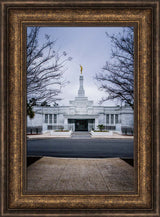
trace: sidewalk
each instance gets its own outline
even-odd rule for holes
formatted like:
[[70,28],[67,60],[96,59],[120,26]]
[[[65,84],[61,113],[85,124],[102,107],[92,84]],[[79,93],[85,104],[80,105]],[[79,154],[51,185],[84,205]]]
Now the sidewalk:
[[110,192],[129,191],[134,191],[134,168],[128,164],[124,161],[118,158],[93,159],[81,158],[62,158],[44,157],[34,163],[27,168],[27,190],[36,192],[51,192],[67,194],[67,193],[72,194],[72,193],[79,194],[85,194],[89,193],[94,194]]
[[104,138],[108,139],[106,138],[111,139],[132,139],[135,137],[133,136],[126,135],[128,136],[124,135],[121,135],[115,134],[114,135],[100,136],[93,136],[90,138],[97,139],[95,138],[99,138],[106,139]]
[[118,134],[103,136],[90,136],[88,132],[88,135],[84,134],[85,135],[74,135],[74,133],[71,137],[69,136],[53,136],[48,134],[34,135],[27,135],[27,139],[44,139],[53,138],[51,139],[56,138],[60,138],[75,139],[94,139],[98,138],[107,139],[107,138],[110,139],[131,139],[135,138],[132,136],[118,135]]

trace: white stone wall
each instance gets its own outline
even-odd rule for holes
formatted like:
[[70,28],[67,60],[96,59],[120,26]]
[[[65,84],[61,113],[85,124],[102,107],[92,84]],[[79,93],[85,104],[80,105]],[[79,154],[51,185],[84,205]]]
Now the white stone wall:
[[132,109],[132,107],[131,109],[128,105],[127,107],[123,107],[120,112],[121,116],[120,114],[121,121],[121,125],[123,126],[127,126],[132,127],[134,126],[134,113]]
[[32,119],[31,120],[28,116],[27,119],[27,126],[30,127],[42,126],[42,114],[35,114],[35,117]]
[[121,125],[124,126],[128,126],[133,127],[134,123],[134,121],[133,114],[122,113],[121,116]]
[[[116,125],[115,121],[115,114],[118,114],[119,123],[117,124],[121,124],[116,126],[116,130],[120,129],[120,125],[133,127],[134,120],[133,111],[130,107],[122,107],[124,108],[116,107],[110,107],[96,106],[90,107],[92,106],[84,107],[79,107],[71,106],[51,107],[39,107],[35,106],[33,110],[35,111],[35,118],[31,119],[27,117],[27,126],[33,127],[45,125],[43,128],[45,131],[47,128],[47,124],[45,124],[45,114],[52,114],[52,123],[49,123],[49,115],[48,118],[48,125],[53,125],[54,123],[54,114],[57,114],[57,125],[63,125],[67,126],[68,122],[68,118],[75,119],[73,118],[82,119],[95,119],[95,125],[96,129],[99,124],[107,125]],[[108,124],[106,122],[106,115],[109,114],[109,119],[110,123]],[[113,114],[114,116],[114,122],[115,123],[111,124],[111,114]]]
[[98,124],[101,124],[106,125],[106,117],[105,116],[107,115],[100,113],[98,119]]
[[64,124],[64,118],[63,114],[59,114],[57,118],[58,123],[60,124]]

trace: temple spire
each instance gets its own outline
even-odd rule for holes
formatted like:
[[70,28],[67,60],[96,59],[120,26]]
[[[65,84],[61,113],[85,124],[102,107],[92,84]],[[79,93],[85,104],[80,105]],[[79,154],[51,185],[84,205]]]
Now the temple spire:
[[84,97],[85,96],[85,92],[83,86],[83,77],[82,72],[83,68],[80,64],[81,70],[81,74],[79,78],[79,86],[80,84],[78,92],[78,97]]

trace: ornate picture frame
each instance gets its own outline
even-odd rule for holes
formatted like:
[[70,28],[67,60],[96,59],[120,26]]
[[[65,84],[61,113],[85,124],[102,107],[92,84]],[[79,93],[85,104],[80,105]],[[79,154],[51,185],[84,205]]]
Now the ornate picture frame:
[[[138,1],[120,1],[116,2],[108,1],[91,1],[22,1],[1,1],[2,20],[1,24],[2,28],[1,57],[1,129],[1,184],[1,216],[63,216],[152,216],[159,216],[159,109],[159,1],[148,1],[144,2]],[[106,195],[97,195],[93,194],[87,195],[56,195],[52,193],[31,195],[25,191],[26,149],[26,81],[24,62],[25,56],[26,26],[31,25],[38,25],[67,26],[115,26],[120,25],[124,26],[133,25],[135,29],[135,107],[134,111],[135,117],[135,122],[134,126],[135,132],[134,136],[135,152],[135,172],[136,188],[134,193],[110,193]]]

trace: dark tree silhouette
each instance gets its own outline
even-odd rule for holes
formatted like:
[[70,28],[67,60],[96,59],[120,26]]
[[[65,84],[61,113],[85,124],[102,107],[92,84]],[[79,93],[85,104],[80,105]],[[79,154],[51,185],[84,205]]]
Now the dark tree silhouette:
[[32,108],[32,107],[36,105],[36,100],[37,99],[34,98],[30,99],[27,103],[27,114],[30,118],[34,118],[35,114]]
[[134,108],[134,31],[133,27],[126,27],[128,28],[124,28],[123,33],[121,33],[114,35],[110,35],[106,33],[107,37],[109,37],[111,41],[112,49],[112,57],[111,61],[107,61],[101,72],[96,74],[96,79],[99,83],[99,86],[101,90],[105,91],[107,96],[106,97],[101,99],[101,103],[107,100],[119,99],[122,102],[126,103],[132,107],[133,110]]
[[32,107],[31,102],[34,98],[36,102],[40,104],[45,101],[48,103],[54,103],[61,98],[57,96],[61,93],[61,88],[67,83],[63,79],[63,74],[66,69],[64,64],[71,59],[71,57],[67,57],[67,53],[65,51],[61,53],[54,49],[56,41],[50,40],[50,36],[46,35],[41,41],[44,43],[40,45],[39,40],[39,33],[40,27],[29,27],[27,34],[27,64],[26,68],[27,76],[27,106],[31,106],[29,110],[30,112]]

